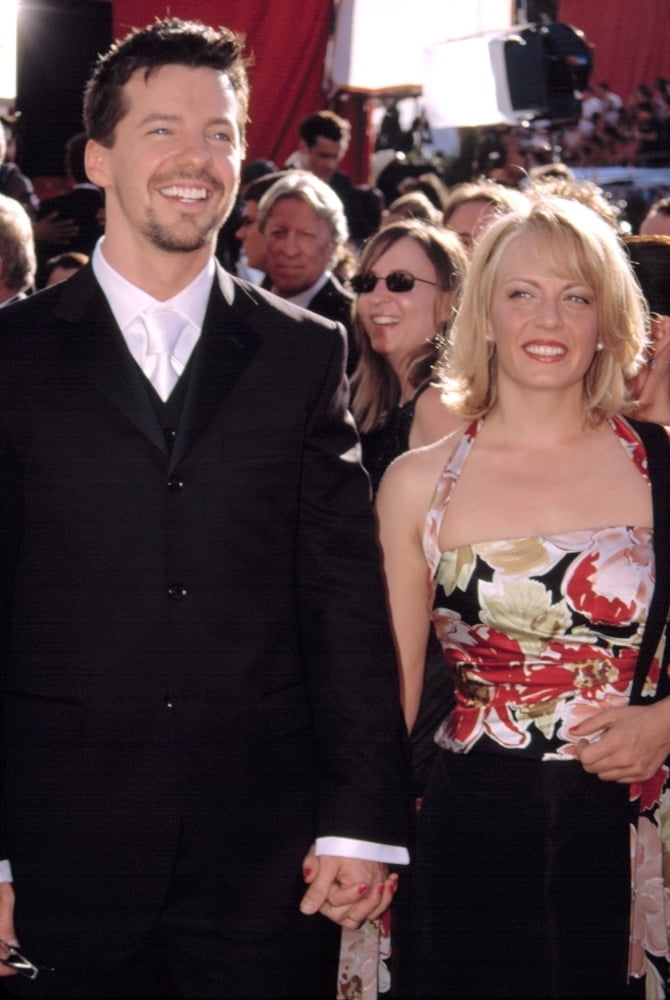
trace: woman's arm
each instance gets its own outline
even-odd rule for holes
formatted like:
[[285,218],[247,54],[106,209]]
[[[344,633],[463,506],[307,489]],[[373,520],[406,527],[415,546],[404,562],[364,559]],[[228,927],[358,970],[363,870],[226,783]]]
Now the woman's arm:
[[433,466],[418,455],[406,454],[392,464],[383,479],[377,497],[376,506],[390,614],[400,670],[401,701],[408,730],[413,728],[418,712],[423,682],[427,643],[431,626],[429,602],[429,573],[421,542],[424,518],[428,509],[434,480],[427,487],[425,466]]

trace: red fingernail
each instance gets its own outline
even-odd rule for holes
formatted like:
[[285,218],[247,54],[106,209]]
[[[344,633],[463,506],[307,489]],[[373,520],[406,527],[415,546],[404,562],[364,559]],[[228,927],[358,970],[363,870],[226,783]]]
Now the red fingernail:
[[312,873],[312,869],[310,868],[304,868],[303,871],[303,875],[304,879],[308,879],[311,875]]
[[385,887],[384,883],[380,883],[377,887],[378,894],[383,894]]
[[368,891],[369,887],[367,884],[360,884],[358,887],[357,891],[359,895],[363,895]]

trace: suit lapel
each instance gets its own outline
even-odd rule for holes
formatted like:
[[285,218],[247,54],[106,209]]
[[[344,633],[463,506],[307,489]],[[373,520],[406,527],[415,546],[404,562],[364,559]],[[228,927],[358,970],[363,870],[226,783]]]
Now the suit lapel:
[[170,467],[174,468],[189,450],[220,408],[259,346],[261,339],[256,329],[249,322],[257,301],[243,287],[233,282],[229,275],[217,267],[217,276],[212,289],[200,339],[192,359],[192,365],[179,427],[172,451]]
[[[150,399],[142,375],[127,348],[105,297],[89,268],[84,269],[63,285],[62,293],[55,308],[56,317],[70,324],[71,329],[63,341],[67,364],[80,369],[101,394],[107,399],[164,454],[168,453],[164,432]],[[174,468],[192,446],[220,407],[260,344],[262,338],[250,321],[258,303],[251,290],[235,282],[217,266],[217,275],[210,297],[200,340],[193,355],[182,415],[170,459],[170,468]]]
[[141,374],[128,350],[105,297],[94,278],[91,270],[87,267],[63,285],[63,293],[55,308],[55,316],[72,324],[72,330],[64,339],[64,348],[69,364],[80,369],[101,394],[110,402],[159,449],[164,453],[168,451],[160,423],[152,405]]

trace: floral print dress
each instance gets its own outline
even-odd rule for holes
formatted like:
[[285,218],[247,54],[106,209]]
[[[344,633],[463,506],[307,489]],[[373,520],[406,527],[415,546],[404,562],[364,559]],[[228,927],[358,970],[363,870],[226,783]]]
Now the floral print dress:
[[[628,705],[641,639],[654,586],[653,532],[643,527],[605,526],[551,535],[478,542],[441,553],[438,543],[439,531],[452,491],[482,422],[474,422],[466,429],[440,477],[425,526],[424,547],[433,598],[433,622],[455,685],[456,704],[434,738],[441,748],[453,754],[510,754],[539,761],[574,761],[576,740],[571,727],[601,709]],[[633,911],[629,974],[640,978],[648,971],[647,996],[662,996],[667,953],[666,912],[669,908],[662,877],[663,848],[659,808],[670,809],[670,801],[663,798],[669,770],[663,766],[653,781],[631,786],[630,797],[640,808],[632,829]],[[642,475],[647,477],[646,455],[641,441],[627,422],[615,418],[610,425]]]

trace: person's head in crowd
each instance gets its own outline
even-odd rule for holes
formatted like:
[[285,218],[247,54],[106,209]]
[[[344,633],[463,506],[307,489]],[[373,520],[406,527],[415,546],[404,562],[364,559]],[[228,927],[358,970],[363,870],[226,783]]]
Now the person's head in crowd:
[[346,243],[349,235],[342,202],[330,187],[311,172],[291,170],[264,194],[259,205],[258,226],[266,241],[266,269],[275,291],[283,297],[293,297],[313,286],[335,263],[339,247]]
[[73,275],[88,263],[89,259],[88,255],[80,252],[64,252],[50,258],[46,264],[44,278],[44,287],[49,287],[65,280]]
[[628,236],[623,241],[635,274],[646,300],[650,312],[649,325],[650,340],[644,366],[635,378],[631,380],[631,391],[638,404],[632,416],[670,426],[670,235],[653,234]]
[[348,222],[350,230],[350,243],[358,249],[379,228],[382,223],[384,207],[384,199],[380,190],[374,186],[368,185],[357,185],[352,190],[350,196],[351,203],[354,207],[348,218]]
[[21,297],[33,287],[36,269],[36,260],[32,224],[29,216],[21,204],[16,199],[0,194],[0,305],[5,305],[16,298]]
[[399,196],[403,194],[420,193],[437,209],[442,213],[445,201],[448,195],[448,188],[437,174],[431,170],[426,170],[420,173],[407,176],[398,183]]
[[4,153],[0,162],[5,161],[14,163],[17,161],[18,151],[17,129],[18,115],[10,113],[0,116],[0,130],[4,147]]
[[310,115],[301,121],[299,127],[300,146],[299,150],[303,167],[313,173],[323,181],[329,182],[345,154],[349,145],[351,128],[347,121],[331,111],[325,110]]
[[545,175],[531,177],[530,183],[525,186],[523,190],[525,195],[532,198],[541,198],[551,195],[568,200],[575,200],[589,207],[615,229],[618,230],[620,222],[620,209],[616,202],[612,201],[599,186],[587,179],[579,180],[575,176],[569,177]]
[[670,236],[670,197],[663,197],[652,204],[642,221],[639,228],[639,234],[647,236],[652,235],[663,235]]
[[[621,242],[613,227],[586,206],[578,202],[548,196],[541,199],[528,199],[521,209],[501,217],[486,230],[474,250],[451,334],[449,354],[444,373],[445,403],[466,420],[486,415],[497,402],[497,377],[502,363],[513,364],[496,343],[494,313],[502,298],[515,293],[531,298],[533,294],[533,268],[539,267],[569,284],[575,291],[566,297],[566,310],[595,304],[596,326],[592,354],[582,378],[582,397],[585,422],[595,424],[630,407],[627,383],[638,371],[646,348],[647,308]],[[509,277],[510,258],[522,260],[521,273]]]
[[357,274],[350,283],[356,296],[353,313],[354,334],[360,355],[352,380],[355,416],[361,431],[366,432],[384,424],[399,400],[401,382],[405,380],[415,389],[431,378],[435,364],[447,348],[446,330],[452,315],[455,297],[468,265],[467,255],[456,235],[439,227],[415,220],[394,223],[381,229],[369,239],[362,251]]
[[532,183],[547,180],[568,180],[572,181],[576,179],[574,171],[565,163],[561,161],[552,161],[532,167],[528,174],[528,182]]
[[420,191],[413,191],[396,199],[383,214],[382,223],[385,225],[411,219],[425,222],[437,226],[441,226],[443,221],[442,212],[434,206],[430,200]]
[[242,167],[240,181],[240,193],[241,197],[245,197],[247,188],[256,181],[271,174],[278,172],[278,167],[273,161],[261,158],[252,160],[246,163]]
[[85,157],[85,152],[88,139],[86,132],[80,132],[70,137],[67,141],[65,147],[65,164],[66,176],[75,184],[83,184],[88,182],[88,176],[86,172]]
[[523,195],[517,191],[491,181],[465,182],[452,188],[445,201],[443,219],[445,226],[456,233],[466,248],[470,250],[485,229],[500,215],[513,211],[523,203]]
[[276,171],[272,173],[264,174],[249,182],[245,191],[239,227],[236,231],[235,236],[243,245],[247,263],[249,267],[262,271],[266,271],[266,241],[258,226],[259,204],[264,194],[279,180],[286,175],[287,171]]

